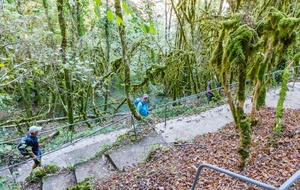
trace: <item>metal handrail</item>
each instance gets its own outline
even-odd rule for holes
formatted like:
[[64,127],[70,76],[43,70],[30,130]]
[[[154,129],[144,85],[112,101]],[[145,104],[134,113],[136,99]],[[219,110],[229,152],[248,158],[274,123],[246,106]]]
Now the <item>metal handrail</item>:
[[[193,98],[198,97],[205,95],[208,91],[203,91],[197,94],[192,94],[194,95],[184,97],[180,99],[168,102],[165,104],[161,106],[158,107],[164,107],[165,111],[165,123],[164,125],[166,128],[167,124],[167,106],[172,104],[185,101]],[[275,71],[271,73],[270,74],[275,75],[273,74],[279,73],[285,71],[283,70],[278,70],[276,71]],[[235,83],[229,84],[229,88],[233,88],[232,87],[238,84],[238,82],[233,82]],[[223,86],[216,88],[212,89],[213,91],[215,90],[219,90],[225,88]],[[293,67],[288,68],[291,69],[300,68],[300,66],[295,66]],[[267,76],[270,75],[268,74],[264,74]],[[293,86],[294,88],[295,80],[294,82]],[[250,81],[248,78],[247,82]],[[298,73],[297,71],[296,75]]]
[[296,173],[292,175],[289,179],[280,186],[278,190],[285,190],[289,188],[293,183],[299,179],[300,179],[300,168]]
[[[62,146],[54,150],[52,150],[41,155],[41,156],[45,156],[46,155],[51,154],[65,148],[75,144],[76,143],[85,139],[109,127],[110,126],[120,122],[126,119],[132,115],[127,115],[123,117],[116,121],[114,121],[99,129],[94,131],[93,132],[82,137],[73,141],[69,142],[69,143]],[[29,159],[19,162],[15,164],[6,166],[7,167],[0,168],[0,171],[4,171],[4,170],[12,168],[28,162],[32,160],[33,160],[33,158],[29,158]]]
[[[168,102],[167,103],[163,105],[165,110],[165,124],[164,126],[168,125],[166,124],[167,116],[167,106],[175,103],[186,101],[190,99],[191,99],[205,95],[208,91],[202,91],[204,92],[200,92],[200,93],[189,96],[184,97],[180,99]],[[213,90],[219,90],[225,88],[222,86],[220,87],[218,87],[211,90],[215,91]],[[233,83],[229,85],[230,88],[238,84],[237,82]]]
[[[201,170],[205,167],[218,171],[222,173],[224,173],[233,177],[238,178],[242,180],[253,184],[266,189],[274,190],[277,189],[273,186],[260,182],[244,176],[227,170],[217,167],[213,165],[207,164],[201,164],[198,168],[195,179],[194,180],[193,185],[191,189],[192,190],[194,190],[197,183],[198,179],[200,175]],[[282,190],[284,189],[279,189]],[[290,184],[286,184],[288,185]],[[288,187],[290,186],[286,186]]]

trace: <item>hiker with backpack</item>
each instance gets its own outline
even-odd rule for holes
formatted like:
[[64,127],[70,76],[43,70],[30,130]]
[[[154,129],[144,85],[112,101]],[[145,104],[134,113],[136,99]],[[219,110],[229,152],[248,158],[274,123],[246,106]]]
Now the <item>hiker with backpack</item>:
[[207,90],[206,94],[208,102],[210,102],[213,98],[215,95],[213,91],[212,92],[213,87],[213,83],[212,85],[213,81],[215,85],[214,87],[215,87],[219,88],[220,86],[220,84],[217,80],[216,76],[214,76],[215,81],[211,80],[208,82],[207,86]]
[[28,155],[29,155],[33,158],[34,162],[32,169],[34,169],[39,166],[40,168],[41,164],[41,158],[42,152],[41,152],[39,144],[37,134],[41,131],[42,127],[32,126],[29,128],[29,132],[25,137],[21,138],[21,139],[18,145],[18,148],[21,154],[25,156]]
[[141,116],[146,116],[144,117],[148,116],[149,112],[148,111],[148,104],[149,96],[148,94],[144,94],[142,98],[140,98],[136,99],[134,103],[137,108],[138,111]]

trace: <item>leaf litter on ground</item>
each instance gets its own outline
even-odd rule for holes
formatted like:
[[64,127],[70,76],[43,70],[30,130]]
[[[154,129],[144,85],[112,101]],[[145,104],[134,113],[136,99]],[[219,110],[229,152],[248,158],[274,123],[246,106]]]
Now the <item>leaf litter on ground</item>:
[[[271,145],[270,137],[272,136],[273,124],[276,114],[275,108],[267,107],[262,107],[257,113],[259,124],[252,128],[252,140],[251,157],[246,168],[241,171],[240,164],[240,158],[237,152],[240,141],[239,132],[235,127],[235,123],[231,123],[214,133],[209,133],[197,136],[192,143],[179,142],[174,146],[157,150],[151,153],[150,160],[135,167],[128,167],[121,171],[111,175],[109,179],[99,179],[95,185],[95,189],[154,189],[162,190],[171,189],[191,189],[197,169],[200,164],[207,163],[245,176],[253,179],[273,186],[278,187],[294,174],[300,167],[300,109],[287,109],[284,111],[283,126],[282,132]],[[203,168],[197,184],[196,189],[211,189],[215,190],[234,189],[263,189],[222,173],[217,172],[211,169]],[[289,189],[300,189],[300,182],[298,179]]]

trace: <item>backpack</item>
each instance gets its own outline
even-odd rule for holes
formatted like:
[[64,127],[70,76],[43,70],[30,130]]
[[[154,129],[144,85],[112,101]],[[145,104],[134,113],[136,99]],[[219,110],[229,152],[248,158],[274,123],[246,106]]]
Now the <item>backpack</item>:
[[22,137],[19,142],[17,147],[20,153],[25,156],[29,155],[28,151],[27,150],[27,146],[28,146],[25,142],[25,141],[27,137]]
[[136,108],[138,104],[140,101],[141,103],[142,98],[137,98],[134,100],[134,104]]

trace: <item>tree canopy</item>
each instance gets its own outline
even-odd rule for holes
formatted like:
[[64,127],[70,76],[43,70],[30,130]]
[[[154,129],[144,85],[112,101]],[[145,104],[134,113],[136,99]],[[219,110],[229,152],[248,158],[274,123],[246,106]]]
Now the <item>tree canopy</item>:
[[[225,0],[168,0],[164,1],[144,0],[136,1],[114,0],[55,0],[14,0],[4,0],[1,5],[0,30],[0,105],[2,110],[14,111],[14,117],[0,121],[0,125],[16,124],[21,134],[23,130],[19,123],[28,124],[40,119],[60,117],[66,117],[69,123],[109,113],[114,113],[128,109],[136,118],[140,119],[132,100],[145,92],[153,96],[162,95],[175,99],[205,91],[207,83],[216,76],[223,86],[236,123],[241,132],[242,141],[239,151],[246,164],[249,153],[251,128],[256,122],[255,112],[264,104],[266,88],[270,83],[270,72],[280,69],[285,69],[289,65],[299,65],[299,46],[300,4],[299,0],[265,0],[261,1]],[[243,108],[247,81],[254,83],[252,112],[250,116],[245,114]],[[229,88],[232,82],[238,82],[237,102]]]

